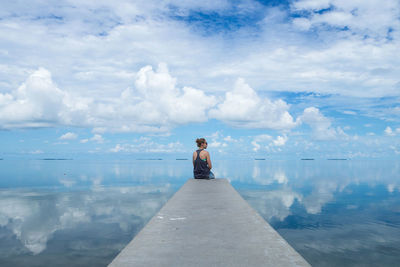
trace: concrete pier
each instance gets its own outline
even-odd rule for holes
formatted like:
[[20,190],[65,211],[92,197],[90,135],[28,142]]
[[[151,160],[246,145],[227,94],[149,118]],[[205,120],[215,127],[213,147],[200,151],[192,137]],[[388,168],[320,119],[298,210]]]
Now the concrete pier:
[[113,267],[128,266],[275,266],[310,266],[264,219],[248,205],[226,179],[202,180],[190,179],[163,207],[142,230],[121,252],[112,262],[109,266]]

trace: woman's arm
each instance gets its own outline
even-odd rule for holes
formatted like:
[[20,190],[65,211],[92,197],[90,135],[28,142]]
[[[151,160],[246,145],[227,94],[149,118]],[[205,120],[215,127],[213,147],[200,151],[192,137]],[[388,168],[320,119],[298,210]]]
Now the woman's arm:
[[192,159],[193,163],[193,167],[195,164],[195,160],[197,156],[197,152],[194,152],[193,155],[193,161]]
[[210,157],[210,155],[207,150],[207,156],[206,154],[207,162],[208,166],[210,170],[212,169],[212,165]]

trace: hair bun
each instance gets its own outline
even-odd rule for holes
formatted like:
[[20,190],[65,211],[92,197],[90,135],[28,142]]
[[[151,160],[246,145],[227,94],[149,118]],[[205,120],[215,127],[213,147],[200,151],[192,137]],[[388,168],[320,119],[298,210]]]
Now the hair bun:
[[202,146],[200,145],[206,142],[205,138],[197,138],[196,141],[198,147]]

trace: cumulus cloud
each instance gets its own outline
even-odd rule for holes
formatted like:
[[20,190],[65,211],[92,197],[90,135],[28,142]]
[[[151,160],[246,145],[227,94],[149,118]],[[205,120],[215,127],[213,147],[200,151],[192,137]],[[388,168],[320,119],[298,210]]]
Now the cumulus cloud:
[[[96,101],[92,98],[84,98],[59,89],[53,81],[50,72],[42,68],[35,72],[12,94],[1,94],[1,113],[0,118],[3,128],[57,126],[58,125],[95,127],[104,131],[142,132],[157,131],[166,131],[176,125],[192,122],[202,122],[208,119],[206,111],[217,103],[215,96],[208,96],[202,91],[189,87],[177,88],[176,79],[171,76],[165,64],[160,64],[155,72],[150,65],[143,68],[137,73],[134,89],[130,88],[123,91],[119,97],[105,101]],[[289,105],[282,100],[271,101],[270,99],[259,97],[256,91],[246,84],[243,79],[238,79],[232,91],[226,92],[225,97],[215,108],[209,111],[209,116],[223,121],[236,127],[273,129],[278,130],[288,130],[298,125],[288,111]],[[330,129],[330,122],[314,109],[310,108],[305,110],[301,118],[305,122],[310,124],[316,131],[318,139],[322,139],[322,130],[327,140],[340,130]],[[74,133],[67,133],[59,139],[64,140],[71,140],[77,138]],[[91,139],[82,139],[82,143],[89,141],[102,142],[100,135],[96,135]]]
[[[91,127],[105,131],[134,132],[146,132],[167,131],[176,125],[194,122],[203,122],[207,120],[206,110],[215,105],[215,96],[207,96],[203,91],[190,87],[185,87],[181,89],[176,86],[176,79],[170,75],[165,64],[160,64],[155,72],[151,66],[142,67],[137,74],[133,89],[129,88],[123,91],[119,96],[105,100],[97,99],[93,97],[84,97],[59,89],[53,81],[50,72],[42,67],[36,71],[16,90],[10,94],[0,94],[0,117],[1,127],[6,129],[22,127],[47,127],[63,125],[68,126],[78,126]],[[77,139],[77,135],[73,133],[67,133],[59,138],[63,140]],[[80,142],[94,141],[99,143],[103,142],[101,135],[96,134],[93,138],[88,140],[84,139]]]
[[260,135],[254,136],[251,142],[253,152],[257,152],[259,151],[263,148],[269,151],[271,148],[276,147],[281,147],[285,145],[288,140],[288,136],[285,134],[276,136],[275,140],[272,136],[265,134]]
[[[51,73],[47,70],[43,68],[39,68],[30,75],[24,83],[10,94],[0,94],[0,99],[4,99],[0,105],[0,124],[3,129],[23,128],[51,127],[60,125],[75,126],[85,126],[89,125],[89,105],[90,100],[85,99],[78,96],[74,96],[67,92],[58,88],[53,81]],[[64,138],[74,138],[74,133],[68,133]]]
[[209,114],[211,118],[215,118],[225,122],[236,127],[255,128],[261,128],[279,130],[285,130],[290,129],[296,126],[296,122],[294,122],[293,118],[288,111],[289,107],[287,103],[280,99],[273,101],[267,98],[262,98],[258,96],[257,92],[253,89],[242,79],[238,79],[232,91],[226,92],[225,97],[222,103],[218,104],[216,108],[210,110]]
[[289,138],[285,135],[281,136],[276,136],[278,137],[274,140],[273,141],[273,145],[276,146],[284,146],[286,143],[288,139]]
[[396,128],[395,130],[392,130],[392,128],[388,126],[387,126],[384,131],[385,135],[390,136],[397,136],[395,135],[400,134],[400,128]]
[[[293,1],[289,9],[267,8],[254,1],[230,1],[204,2],[200,5],[194,1],[164,1],[160,3],[152,1],[135,1],[119,0],[114,4],[99,2],[83,3],[74,0],[74,9],[68,8],[71,1],[58,1],[64,9],[58,10],[61,22],[51,16],[54,9],[51,4],[33,3],[27,6],[16,3],[4,4],[2,11],[4,21],[0,28],[6,46],[2,49],[7,53],[10,67],[4,66],[5,74],[14,78],[6,80],[8,89],[34,64],[45,65],[48,58],[56,58],[69,67],[56,67],[57,75],[69,78],[62,81],[80,89],[87,87],[102,94],[115,91],[114,86],[126,88],[134,74],[130,68],[157,63],[155,59],[166,62],[175,69],[178,77],[186,82],[191,81],[198,87],[223,88],[227,78],[231,79],[240,75],[257,87],[261,85],[274,84],[270,89],[277,90],[309,90],[311,82],[316,91],[338,90],[336,80],[339,75],[344,84],[373,79],[362,74],[373,66],[384,66],[391,71],[390,77],[396,77],[396,62],[388,50],[396,51],[397,46],[389,43],[375,43],[367,37],[372,33],[378,32],[385,36],[395,35],[398,28],[398,0],[387,0],[384,5],[378,0],[361,1],[313,0]],[[231,15],[238,6],[242,7],[239,14],[254,18],[255,12],[262,21],[255,21],[257,29],[243,23],[242,30],[230,35],[225,35],[227,29],[206,34],[201,29],[202,21],[188,23],[192,11],[222,15]],[[352,35],[334,31],[327,26],[344,25],[368,40],[351,37]],[[20,55],[21,51],[16,49],[22,45],[28,53],[34,49],[40,55],[27,62],[13,55]],[[311,27],[328,34],[318,34],[316,40],[302,32]],[[322,85],[317,75],[311,80],[301,75],[313,73],[325,73]],[[30,41],[23,44],[17,41],[23,38],[12,38],[18,33]],[[361,92],[364,85],[346,93]],[[292,17],[298,28],[292,29],[290,21]],[[219,23],[218,19],[214,23],[207,21],[208,28]],[[345,65],[351,62],[353,66],[351,73]],[[355,46],[341,43],[344,38]],[[329,45],[322,47],[314,44],[321,42]],[[125,53],[115,54],[118,48]],[[42,39],[51,40],[44,45]],[[71,60],[70,54],[77,55]],[[340,17],[350,17],[344,21]],[[335,48],[335,53],[331,53],[331,48]],[[374,57],[373,64],[368,64]],[[381,90],[384,95],[388,90]],[[368,51],[365,57],[364,49]]]
[[63,104],[63,98],[65,97],[65,93],[56,86],[52,80],[50,72],[44,68],[40,68],[31,75],[29,77],[23,84],[10,94],[0,94],[0,120],[2,129],[3,128],[38,127],[46,127],[51,126],[60,121],[60,114],[64,105]]
[[332,123],[331,120],[323,115],[318,108],[310,107],[305,109],[303,113],[299,118],[300,121],[309,125],[313,131],[313,135],[316,140],[334,140],[340,137],[345,137],[347,136],[344,132],[340,127],[336,128],[332,127]]
[[[235,127],[258,128],[281,130],[294,129],[295,123],[289,111],[288,104],[296,109],[296,101],[262,98],[259,90],[283,92],[311,92],[325,94],[333,106],[341,107],[347,96],[364,99],[399,96],[399,29],[399,4],[398,0],[377,1],[301,0],[292,2],[288,7],[272,8],[253,1],[208,1],[200,5],[194,1],[165,1],[161,2],[119,0],[115,3],[72,1],[74,8],[70,8],[71,1],[61,0],[55,16],[53,4],[34,2],[24,5],[14,1],[3,5],[1,12],[0,33],[3,37],[0,53],[3,57],[0,67],[0,128],[45,127],[58,125],[96,128],[100,134],[106,131],[123,132],[165,132],[180,124],[197,122],[209,114]],[[242,90],[228,90],[220,103],[211,95],[222,91],[228,82],[242,77],[258,91],[246,89],[243,81]],[[239,17],[255,18],[221,29],[220,19],[233,16],[239,6],[243,7]],[[190,20],[193,11],[206,13],[216,20]],[[377,108],[372,100],[366,108],[375,117],[382,118],[382,115],[370,111]],[[151,68],[160,62],[166,62],[174,74],[173,78],[166,67]],[[197,113],[191,108],[194,98],[200,107]],[[27,78],[39,66],[46,67]],[[243,104],[235,110],[227,105]],[[20,85],[26,78],[25,89]],[[357,114],[362,107],[354,107]],[[387,115],[395,109],[383,111]],[[151,100],[151,95],[157,95],[156,100]],[[341,100],[331,95],[344,96]],[[307,34],[308,29],[317,34]]]
[[394,136],[395,134],[392,129],[392,128],[388,126],[388,127],[385,128],[384,133],[389,136]]
[[60,140],[73,140],[77,138],[79,136],[76,134],[71,132],[67,132],[69,133],[66,133],[59,137]]
[[272,138],[272,136],[265,134],[261,134],[263,135],[259,135],[255,136],[251,142],[252,147],[253,146],[252,150],[255,152],[259,151],[261,148],[261,144],[259,144],[268,141],[270,141]]
[[122,104],[125,104],[124,108],[121,110],[122,114],[131,113],[137,114],[138,118],[144,122],[151,125],[155,122],[161,123],[166,122],[170,124],[182,124],[192,122],[202,122],[207,121],[206,110],[215,105],[216,101],[214,96],[207,96],[203,91],[189,87],[177,88],[176,83],[176,79],[171,76],[165,64],[159,64],[158,69],[154,71],[151,66],[146,66],[139,71],[135,83],[135,90],[127,89],[121,94]]

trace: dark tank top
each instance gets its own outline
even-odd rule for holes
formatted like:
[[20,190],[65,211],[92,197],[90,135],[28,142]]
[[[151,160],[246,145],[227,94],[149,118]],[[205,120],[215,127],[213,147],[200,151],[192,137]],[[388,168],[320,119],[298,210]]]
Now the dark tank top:
[[194,163],[194,178],[197,179],[205,179],[209,178],[210,170],[208,167],[207,161],[202,160],[200,157],[200,153],[202,150],[202,149],[195,151],[197,152],[197,156]]

